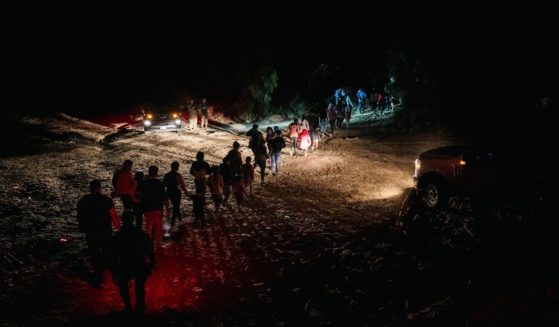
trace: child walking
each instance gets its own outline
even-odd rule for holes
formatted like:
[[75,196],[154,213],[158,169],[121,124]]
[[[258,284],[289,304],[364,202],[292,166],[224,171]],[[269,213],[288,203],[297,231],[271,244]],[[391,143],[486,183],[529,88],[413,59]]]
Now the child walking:
[[249,187],[249,190],[252,195],[252,186],[254,179],[254,175],[255,169],[251,162],[252,160],[250,156],[247,156],[245,160],[245,164],[243,166],[243,179],[244,185]]
[[234,179],[233,184],[233,193],[235,197],[237,203],[237,207],[239,211],[242,211],[241,206],[245,201],[246,196],[246,192],[245,187],[243,181],[240,176],[236,176]]
[[218,214],[219,210],[222,205],[224,198],[223,190],[224,186],[223,176],[220,173],[219,166],[215,165],[212,168],[212,175],[208,179],[207,183],[210,188],[212,198],[215,208],[215,213]]

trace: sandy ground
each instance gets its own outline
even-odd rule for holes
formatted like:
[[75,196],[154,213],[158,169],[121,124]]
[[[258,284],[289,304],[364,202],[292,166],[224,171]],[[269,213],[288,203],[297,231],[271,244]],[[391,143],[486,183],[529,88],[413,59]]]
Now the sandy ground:
[[[404,190],[412,185],[413,161],[421,151],[454,142],[442,134],[416,134],[383,137],[368,135],[366,129],[350,129],[334,137],[322,139],[319,150],[306,156],[289,157],[289,146],[284,150],[281,176],[267,175],[264,187],[256,183],[243,212],[230,210],[217,217],[212,214],[213,205],[208,201],[210,227],[202,231],[192,229],[191,203],[183,198],[182,205],[184,218],[158,255],[158,268],[147,283],[147,321],[155,323],[245,324],[355,324],[376,323],[401,324],[449,319],[455,322],[470,319],[464,306],[449,304],[455,297],[446,284],[431,288],[450,271],[442,269],[432,274],[432,257],[416,254],[406,243],[396,226],[398,210]],[[108,274],[103,290],[95,289],[85,282],[84,236],[77,231],[75,207],[79,198],[86,193],[88,180],[100,177],[108,194],[111,174],[126,158],[134,161],[134,170],[147,171],[148,165],[156,165],[165,173],[173,160],[179,161],[190,191],[195,187],[187,172],[197,151],[204,151],[209,164],[219,163],[237,139],[243,146],[243,157],[251,154],[246,137],[211,128],[206,132],[144,134],[128,131],[105,143],[98,142],[115,131],[86,122],[60,117],[47,123],[54,130],[72,122],[75,139],[49,143],[38,153],[3,159],[0,173],[0,215],[4,222],[0,228],[2,291],[0,302],[7,323],[31,325],[38,319],[48,325],[68,323],[91,324],[118,321],[121,302]],[[121,211],[120,200],[114,199],[117,209]],[[60,243],[60,237],[68,238],[68,242]]]

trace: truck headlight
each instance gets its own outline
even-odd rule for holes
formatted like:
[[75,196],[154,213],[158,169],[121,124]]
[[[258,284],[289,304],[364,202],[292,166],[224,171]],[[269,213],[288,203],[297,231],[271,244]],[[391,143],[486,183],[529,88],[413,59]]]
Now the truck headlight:
[[172,116],[173,118],[177,118],[178,116],[178,114],[177,113],[173,113]]
[[154,117],[150,114],[147,114],[146,117],[147,119],[151,119]]
[[144,126],[149,127],[151,125],[151,121],[149,120],[144,120]]
[[176,119],[175,122],[176,125],[181,125],[181,120],[180,119]]

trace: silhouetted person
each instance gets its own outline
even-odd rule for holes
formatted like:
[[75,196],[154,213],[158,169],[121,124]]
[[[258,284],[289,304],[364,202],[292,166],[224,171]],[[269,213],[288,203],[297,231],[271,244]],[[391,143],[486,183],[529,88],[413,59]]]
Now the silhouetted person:
[[248,131],[245,135],[250,137],[249,143],[249,147],[253,152],[254,155],[255,154],[255,150],[256,146],[258,146],[263,138],[262,134],[258,129],[259,126],[256,124],[254,124],[251,130]]
[[272,174],[277,175],[275,174],[279,174],[279,172],[281,164],[281,155],[282,149],[286,146],[285,141],[282,135],[281,130],[277,130],[276,132],[276,136],[272,139],[271,165]]
[[233,149],[229,151],[227,156],[231,169],[233,176],[241,176],[242,174],[242,167],[243,163],[242,158],[240,151],[240,143],[236,141],[233,144]]
[[204,159],[204,152],[199,151],[196,156],[196,161],[193,162],[190,169],[190,174],[194,177],[194,181],[196,193],[200,193],[205,194],[206,190],[206,177],[211,174],[211,167]]
[[152,269],[155,269],[155,258],[152,244],[148,235],[140,228],[132,224],[134,217],[131,212],[125,212],[122,216],[123,225],[121,230],[116,233],[114,237],[113,246],[114,261],[113,262],[113,279],[118,285],[121,297],[124,303],[126,312],[132,311],[129,289],[130,280],[134,279],[136,300],[136,308],[137,312],[142,313],[145,307],[145,290],[144,285]]
[[208,123],[208,105],[206,99],[207,98],[203,98],[200,104],[199,103],[199,107],[201,115],[201,128],[205,130],[207,129]]
[[264,184],[264,180],[266,164],[267,160],[269,157],[266,144],[264,140],[261,140],[260,144],[255,147],[255,160],[256,166],[257,164],[260,169],[260,178],[261,176],[260,184],[262,185]]
[[113,202],[108,196],[101,194],[101,182],[98,180],[92,180],[89,184],[90,194],[83,196],[79,201],[77,205],[77,212],[78,226],[80,231],[86,233],[86,240],[88,247],[88,251],[91,257],[91,264],[93,272],[92,284],[97,287],[101,287],[103,283],[103,279],[102,270],[108,267],[110,259],[110,253],[112,238],[112,231],[111,220],[117,230],[120,228],[120,221],[115,209]]
[[151,238],[153,234],[153,239],[156,249],[161,248],[161,243],[163,231],[163,208],[168,209],[168,201],[165,192],[165,187],[162,181],[158,180],[158,168],[155,166],[150,166],[148,170],[148,177],[144,182],[139,189],[139,191],[142,195],[142,205],[144,210],[145,224],[145,230]]
[[184,180],[182,176],[178,171],[180,165],[177,161],[173,161],[171,165],[171,171],[165,174],[163,181],[165,185],[166,189],[166,194],[168,198],[172,204],[172,213],[171,226],[174,226],[177,219],[180,220],[182,219],[181,215],[180,204],[182,195],[181,190],[186,195],[186,188]]

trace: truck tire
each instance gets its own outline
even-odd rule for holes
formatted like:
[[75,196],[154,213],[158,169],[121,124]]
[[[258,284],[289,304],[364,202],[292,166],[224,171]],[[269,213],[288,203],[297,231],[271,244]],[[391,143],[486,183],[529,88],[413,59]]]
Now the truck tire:
[[431,176],[422,181],[420,188],[420,197],[427,207],[432,209],[437,208],[446,208],[448,205],[449,196],[449,192],[448,187],[446,183],[443,179],[439,177]]

